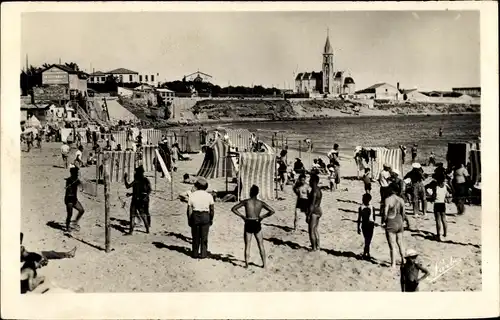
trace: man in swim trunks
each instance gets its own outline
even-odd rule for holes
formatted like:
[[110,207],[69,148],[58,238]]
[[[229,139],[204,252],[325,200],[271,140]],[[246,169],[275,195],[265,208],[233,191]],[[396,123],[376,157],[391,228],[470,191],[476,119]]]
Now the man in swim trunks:
[[135,224],[135,218],[137,213],[141,219],[144,223],[146,231],[146,233],[150,233],[151,221],[151,217],[149,211],[149,197],[152,189],[150,182],[148,178],[144,176],[144,169],[142,165],[135,169],[134,179],[132,183],[128,183],[128,175],[125,171],[123,180],[127,189],[132,188],[133,190],[132,194],[127,194],[128,196],[132,196],[130,207],[130,227],[129,231],[126,235],[132,235],[134,230]]
[[[250,248],[252,235],[255,235],[259,249],[263,265],[262,268],[266,268],[266,258],[262,232],[261,231],[261,221],[266,218],[274,214],[276,212],[266,203],[256,198],[259,192],[259,188],[255,185],[253,185],[250,190],[250,198],[242,201],[236,205],[231,209],[233,213],[245,220],[244,232],[245,252],[245,268],[248,268],[248,263],[250,252]],[[238,211],[241,207],[245,207],[245,215],[244,215]],[[262,209],[267,210],[267,213],[261,216]]]
[[302,211],[307,217],[309,206],[308,195],[311,190],[310,186],[306,182],[306,175],[302,173],[299,177],[297,182],[293,188],[294,193],[297,195],[297,200],[295,208],[294,231],[296,231],[297,227],[298,220],[298,216]]
[[470,177],[468,172],[463,163],[459,163],[461,164],[457,165],[453,173],[453,178],[452,182],[454,194],[454,201],[457,207],[457,215],[463,215],[465,212],[465,201],[468,196],[469,190]]
[[[66,231],[69,232],[80,229],[79,222],[85,212],[82,206],[77,197],[78,187],[79,185],[83,189],[81,182],[79,179],[79,171],[78,167],[70,167],[70,177],[66,178],[66,184],[64,201],[65,203],[67,213],[66,222]],[[76,209],[78,212],[76,219],[72,221],[73,209]]]
[[390,250],[391,264],[393,268],[397,265],[394,256],[394,237],[396,238],[396,242],[401,256],[402,263],[404,263],[404,246],[403,241],[404,221],[406,221],[409,229],[410,225],[407,217],[405,213],[404,200],[397,195],[399,192],[399,186],[392,182],[389,186],[389,195],[385,200],[384,213],[382,216],[382,226],[385,226],[386,236]]

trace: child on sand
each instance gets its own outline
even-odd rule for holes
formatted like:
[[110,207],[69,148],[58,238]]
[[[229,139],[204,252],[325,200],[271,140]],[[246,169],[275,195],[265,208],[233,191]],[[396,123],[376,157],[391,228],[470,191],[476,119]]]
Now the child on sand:
[[[406,259],[405,263],[401,265],[401,276],[400,280],[401,288],[402,292],[414,292],[419,291],[418,288],[419,283],[429,275],[429,271],[420,264],[417,260],[418,253],[414,249],[409,249],[406,253]],[[421,271],[425,274],[419,278],[419,271]]]
[[358,208],[358,212],[357,231],[360,235],[362,230],[365,241],[364,250],[362,257],[366,259],[370,259],[370,246],[373,235],[375,223],[375,209],[369,204],[372,198],[369,193],[365,193],[362,198],[362,205]]
[[333,166],[329,166],[328,171],[329,169],[329,174],[328,178],[329,182],[329,188],[332,193],[336,186],[336,176],[335,169]]
[[447,236],[446,208],[446,204],[449,200],[451,196],[451,191],[443,179],[439,179],[433,188],[434,212],[436,227],[436,239],[441,242],[441,224],[443,228],[443,237]]
[[[266,203],[257,199],[259,188],[255,185],[253,185],[250,190],[250,199],[244,200],[239,203],[232,208],[232,212],[243,219],[245,221],[244,228],[245,256],[245,268],[248,268],[248,264],[252,235],[254,235],[257,241],[263,265],[262,268],[266,268],[266,258],[262,232],[261,231],[261,221],[266,218],[274,214],[276,212]],[[245,207],[245,214],[243,214],[238,211],[241,207]],[[267,213],[261,216],[262,209],[267,210]]]
[[64,164],[64,168],[67,169],[68,167],[68,157],[70,150],[70,148],[66,141],[64,141],[62,146],[61,147],[61,151],[62,159]]
[[370,168],[364,168],[365,172],[362,179],[364,184],[365,193],[370,194],[371,194],[372,185],[371,184],[370,172]]

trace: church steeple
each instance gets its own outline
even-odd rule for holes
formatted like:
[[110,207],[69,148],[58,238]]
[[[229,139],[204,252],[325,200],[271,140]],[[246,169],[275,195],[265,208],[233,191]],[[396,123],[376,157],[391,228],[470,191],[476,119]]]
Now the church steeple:
[[333,50],[330,43],[329,36],[329,28],[327,28],[327,36],[324,48],[324,54],[333,54]]

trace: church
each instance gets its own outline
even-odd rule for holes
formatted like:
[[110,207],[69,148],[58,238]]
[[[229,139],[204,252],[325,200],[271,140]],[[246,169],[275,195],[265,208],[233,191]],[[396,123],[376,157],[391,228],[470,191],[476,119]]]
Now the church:
[[333,50],[331,46],[328,33],[322,56],[322,71],[318,72],[303,72],[296,75],[295,82],[295,91],[302,94],[306,93],[313,94],[324,94],[334,96],[354,94],[355,90],[355,83],[352,77],[346,75],[344,71],[334,70],[334,57]]

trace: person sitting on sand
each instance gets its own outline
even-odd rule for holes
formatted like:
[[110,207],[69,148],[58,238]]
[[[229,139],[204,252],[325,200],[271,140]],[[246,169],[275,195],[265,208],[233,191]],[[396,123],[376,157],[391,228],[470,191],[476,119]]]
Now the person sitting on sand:
[[322,215],[321,203],[322,199],[322,192],[318,185],[319,183],[319,176],[315,174],[311,174],[309,182],[311,189],[308,196],[309,206],[307,218],[309,228],[308,228],[312,251],[320,251],[320,241],[318,229],[319,220]]
[[[400,278],[401,290],[403,292],[415,292],[419,291],[418,286],[421,281],[429,276],[429,271],[420,264],[417,260],[418,255],[417,251],[413,249],[409,249],[406,253],[406,261],[401,266]],[[419,278],[419,271],[421,271],[425,274]]]
[[183,183],[186,184],[193,184],[197,181],[195,179],[191,178],[189,174],[187,173],[186,172],[183,176]]
[[[78,187],[79,186],[81,187],[81,191],[83,191],[83,186],[79,178],[79,167],[70,167],[70,177],[66,178],[65,198],[64,199],[67,214],[66,219],[66,231],[70,233],[73,229],[77,231],[80,229],[79,222],[83,215],[85,211],[77,197]],[[73,209],[76,209],[78,212],[76,219],[72,221]]]
[[363,258],[370,259],[370,245],[373,237],[375,222],[375,210],[370,204],[372,197],[369,193],[365,193],[362,197],[362,205],[358,209],[357,231],[360,235],[362,230],[365,241],[363,256]]
[[[250,198],[242,201],[233,207],[231,211],[245,221],[244,228],[244,234],[245,250],[244,254],[245,258],[245,268],[248,268],[248,261],[249,259],[252,235],[254,235],[257,241],[262,261],[262,268],[266,268],[266,257],[262,232],[261,221],[266,218],[271,216],[276,212],[266,203],[257,199],[259,193],[259,189],[255,184],[250,189]],[[245,214],[240,213],[238,210],[243,207],[245,208]],[[267,213],[261,216],[262,209],[266,209]]]
[[128,184],[128,175],[125,171],[124,176],[125,187],[128,189],[132,187],[133,191],[132,193],[127,194],[127,196],[132,196],[132,200],[130,206],[130,227],[129,231],[126,235],[132,235],[134,230],[135,218],[137,213],[144,223],[146,229],[146,233],[149,233],[151,225],[151,217],[149,211],[149,196],[151,192],[151,186],[150,182],[148,178],[144,176],[144,169],[142,165],[135,169],[134,179],[132,183]]
[[122,151],[121,144],[117,144],[117,145],[114,151]]
[[36,253],[28,253],[24,260],[25,262],[21,268],[21,294],[25,294],[34,290],[45,281],[45,277],[37,275],[37,270],[47,265],[48,261],[41,255]]
[[370,168],[365,168],[364,170],[364,174],[362,180],[363,180],[365,193],[370,194],[371,194],[372,187],[370,173]]
[[296,207],[295,205],[294,232],[297,228],[299,214],[303,213],[307,218],[309,208],[309,204],[308,195],[311,191],[311,187],[306,183],[306,174],[301,174],[298,179],[297,183],[294,185],[293,190],[297,196]]
[[93,153],[89,153],[89,157],[87,159],[87,166],[96,165],[97,163],[97,158]]
[[317,169],[319,172],[320,166],[318,162],[318,159],[313,159],[313,163],[311,167],[311,170]]
[[395,268],[396,264],[394,253],[394,236],[396,239],[396,243],[399,249],[402,262],[404,262],[404,254],[403,256],[404,248],[403,238],[404,224],[405,220],[409,229],[410,225],[407,217],[405,213],[404,203],[403,199],[398,196],[399,190],[399,186],[393,182],[389,186],[389,196],[385,199],[384,212],[382,216],[382,226],[385,227],[387,241],[389,246],[391,261],[391,266]]

